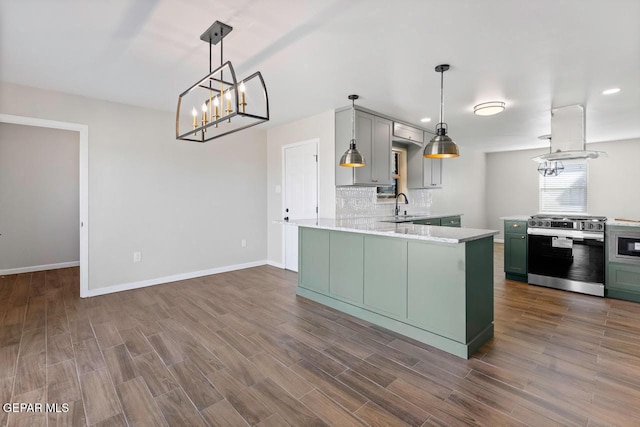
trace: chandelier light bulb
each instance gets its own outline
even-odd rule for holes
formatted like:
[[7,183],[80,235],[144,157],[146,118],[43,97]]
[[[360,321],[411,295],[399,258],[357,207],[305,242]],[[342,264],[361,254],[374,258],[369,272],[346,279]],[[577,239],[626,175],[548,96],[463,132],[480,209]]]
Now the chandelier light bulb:
[[241,93],[244,93],[246,89],[245,86],[244,82],[241,82],[239,86],[239,89]]
[[229,100],[231,99],[231,91],[232,90],[228,89],[225,96],[226,96],[226,99]]
[[196,117],[198,113],[197,112],[196,108],[194,107],[193,106],[192,112],[192,116]]
[[214,106],[217,107],[219,104],[218,97],[216,96],[213,101]]
[[202,106],[202,110],[203,112],[207,112],[208,110],[206,103],[203,103]]

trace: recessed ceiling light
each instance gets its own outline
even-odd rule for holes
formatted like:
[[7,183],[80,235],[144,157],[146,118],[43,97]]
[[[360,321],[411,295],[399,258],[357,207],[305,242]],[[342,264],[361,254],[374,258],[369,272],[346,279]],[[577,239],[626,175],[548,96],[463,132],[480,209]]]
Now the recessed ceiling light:
[[500,101],[493,101],[479,104],[474,107],[474,114],[484,116],[494,115],[502,112],[505,108],[505,103]]
[[419,120],[424,123],[431,122],[431,118],[430,117],[426,117]]
[[620,88],[612,88],[605,90],[601,93],[604,95],[609,95],[614,94],[620,92]]

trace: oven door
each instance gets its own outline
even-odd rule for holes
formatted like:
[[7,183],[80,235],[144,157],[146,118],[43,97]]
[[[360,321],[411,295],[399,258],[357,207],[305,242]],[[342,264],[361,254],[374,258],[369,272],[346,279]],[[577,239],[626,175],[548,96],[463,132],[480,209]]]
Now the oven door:
[[605,258],[604,249],[604,239],[588,236],[572,237],[563,233],[557,233],[561,235],[546,235],[528,234],[528,274],[546,276],[578,282],[604,284],[604,262]]

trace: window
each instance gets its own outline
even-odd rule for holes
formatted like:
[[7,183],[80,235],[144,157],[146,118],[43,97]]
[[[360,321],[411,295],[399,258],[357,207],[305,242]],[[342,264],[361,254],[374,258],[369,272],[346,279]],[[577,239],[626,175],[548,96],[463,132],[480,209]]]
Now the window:
[[407,176],[406,178],[407,164],[407,150],[404,148],[393,146],[391,160],[392,185],[387,187],[377,187],[377,202],[393,201],[399,192],[407,193]]
[[539,181],[539,204],[540,212],[547,213],[586,213],[587,209],[587,194],[588,172],[586,160],[578,162],[564,162],[564,169],[558,176],[540,176]]

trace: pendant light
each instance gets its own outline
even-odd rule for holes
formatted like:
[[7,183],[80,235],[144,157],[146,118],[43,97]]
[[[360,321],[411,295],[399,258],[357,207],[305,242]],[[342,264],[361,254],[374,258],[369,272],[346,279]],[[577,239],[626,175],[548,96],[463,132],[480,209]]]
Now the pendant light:
[[442,64],[435,67],[435,71],[441,73],[441,89],[440,112],[440,118],[439,122],[436,126],[436,134],[425,147],[424,152],[424,158],[451,158],[460,156],[458,147],[452,139],[447,134],[448,126],[444,121],[444,109],[443,92],[443,74],[451,67],[447,64]]
[[[562,162],[557,160],[553,161],[549,160],[550,161],[546,160],[540,163],[537,169],[540,175],[547,177],[548,176],[557,176],[564,170],[564,166]],[[537,138],[543,140],[549,140],[550,148],[550,154],[552,149],[551,146],[552,135],[543,135]]]
[[355,130],[355,116],[356,112],[355,107],[355,100],[359,98],[359,96],[354,94],[355,95],[349,95],[348,99],[352,101],[352,138],[351,138],[348,150],[344,153],[340,160],[340,166],[347,167],[364,167],[366,164],[364,159],[357,149],[356,147]]

